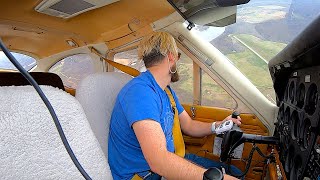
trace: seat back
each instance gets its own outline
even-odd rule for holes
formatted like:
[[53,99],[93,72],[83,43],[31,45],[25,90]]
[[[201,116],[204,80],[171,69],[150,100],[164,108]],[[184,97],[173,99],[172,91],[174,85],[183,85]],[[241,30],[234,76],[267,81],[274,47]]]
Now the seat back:
[[[57,87],[60,89],[65,90],[63,83],[60,77],[56,74],[48,72],[30,72],[30,74],[39,85],[48,85],[53,87]],[[0,86],[13,86],[11,85],[17,86],[30,85],[30,83],[28,81],[21,73],[17,72],[0,72]]]
[[[0,150],[0,169],[1,179],[84,179],[73,163],[64,146],[48,110],[32,86],[6,86],[0,88]],[[80,163],[92,179],[112,179],[111,172],[105,157],[92,131],[81,106],[75,98],[67,93],[57,88],[46,86],[40,86],[50,101],[57,115],[70,145]]]
[[99,73],[90,75],[83,80],[78,87],[76,93],[76,97],[82,106],[87,116],[89,122],[94,133],[95,134],[106,157],[108,157],[108,144],[107,146],[108,141],[109,127],[111,114],[115,103],[116,98],[119,92],[122,88],[132,77],[126,74],[118,72],[109,72],[105,73]]

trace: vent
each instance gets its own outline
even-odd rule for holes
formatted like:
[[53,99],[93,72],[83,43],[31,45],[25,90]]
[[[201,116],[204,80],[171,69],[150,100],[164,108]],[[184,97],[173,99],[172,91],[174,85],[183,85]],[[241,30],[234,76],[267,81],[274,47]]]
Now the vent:
[[35,11],[42,13],[52,16],[63,18],[67,19],[75,16],[85,12],[91,10],[119,1],[120,0],[43,0],[40,4],[35,7]]

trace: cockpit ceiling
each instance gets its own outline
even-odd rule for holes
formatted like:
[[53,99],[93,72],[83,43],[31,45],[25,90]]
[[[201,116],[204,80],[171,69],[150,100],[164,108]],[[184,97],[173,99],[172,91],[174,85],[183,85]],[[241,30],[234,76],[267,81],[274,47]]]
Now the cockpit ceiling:
[[69,19],[65,19],[54,17],[36,12],[34,8],[42,1],[38,0],[32,0],[14,1],[0,0],[1,4],[0,9],[0,36],[10,49],[32,53],[40,58],[73,48],[66,43],[66,39],[71,39],[80,46],[93,43],[106,42],[125,36],[141,29],[146,29],[151,23],[168,15],[175,11],[166,0],[123,0],[79,15]]

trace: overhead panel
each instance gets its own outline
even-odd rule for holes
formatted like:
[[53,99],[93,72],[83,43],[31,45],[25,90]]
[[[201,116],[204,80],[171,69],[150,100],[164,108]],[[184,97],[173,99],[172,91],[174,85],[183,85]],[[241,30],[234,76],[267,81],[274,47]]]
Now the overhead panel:
[[34,8],[36,11],[42,13],[52,16],[63,18],[67,19],[75,16],[85,12],[91,10],[119,1],[120,0],[44,0]]

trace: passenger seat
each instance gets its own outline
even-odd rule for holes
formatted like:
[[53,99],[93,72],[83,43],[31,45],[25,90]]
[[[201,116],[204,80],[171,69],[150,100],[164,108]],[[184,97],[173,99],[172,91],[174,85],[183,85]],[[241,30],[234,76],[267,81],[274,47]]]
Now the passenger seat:
[[[32,86],[4,86],[0,88],[0,151],[0,169],[1,179],[84,179],[70,158],[62,142],[48,110]],[[72,96],[60,89],[49,86],[41,86],[41,87],[53,106],[72,149],[80,163],[92,179],[113,179],[106,159],[94,134],[91,129],[84,112],[79,102]]]
[[78,87],[76,93],[76,97],[82,106],[94,133],[95,134],[106,157],[108,159],[108,144],[109,127],[111,115],[115,102],[117,96],[119,92],[122,88],[132,77],[126,74],[119,72],[109,72],[105,73],[99,73],[90,75],[83,80]]

